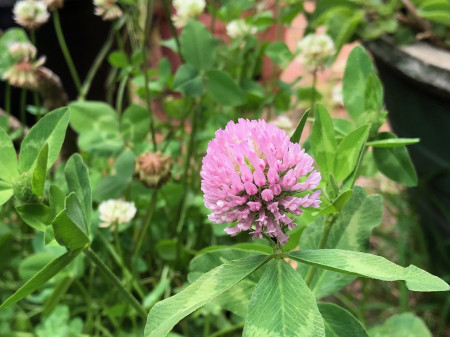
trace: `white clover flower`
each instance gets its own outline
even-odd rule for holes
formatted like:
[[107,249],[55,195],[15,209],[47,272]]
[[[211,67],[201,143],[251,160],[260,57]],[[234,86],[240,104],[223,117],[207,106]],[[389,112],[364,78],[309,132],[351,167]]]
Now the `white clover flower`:
[[272,124],[283,130],[285,130],[288,134],[292,131],[293,127],[293,123],[292,122],[288,117],[284,115],[281,115],[276,118],[276,119],[269,122],[269,124]]
[[118,5],[116,0],[94,0],[93,2],[95,6],[95,15],[102,16],[102,20],[109,21],[114,20],[122,16],[123,12],[122,11]]
[[247,35],[256,34],[257,30],[257,28],[248,24],[242,19],[237,19],[239,20],[234,20],[228,23],[226,27],[226,31],[228,36],[231,38],[239,38],[247,36]]
[[43,65],[45,61],[45,57],[42,57],[36,60],[36,56],[37,52],[35,47],[27,42],[25,43],[14,43],[9,46],[8,50],[10,54],[15,61],[13,65],[4,72],[2,79],[8,81],[10,85],[22,88],[35,90],[37,86],[36,70]]
[[300,57],[303,62],[309,67],[314,68],[318,68],[325,65],[326,61],[336,52],[333,40],[327,35],[323,35],[309,34],[301,40],[298,44],[298,48],[300,52]]
[[343,98],[343,92],[342,85],[340,84],[336,84],[332,89],[332,100],[335,104],[343,106],[344,105]]
[[127,202],[121,199],[111,199],[101,203],[98,209],[100,214],[100,218],[102,222],[98,227],[106,228],[112,225],[120,225],[129,222],[135,215],[137,210],[133,202]]
[[174,23],[176,27],[181,28],[185,26],[190,18],[194,18],[200,15],[204,10],[206,6],[205,0],[174,0],[173,5],[176,10],[176,14],[173,18]]
[[49,12],[47,11],[47,7],[42,1],[32,0],[22,0],[15,3],[13,11],[14,19],[19,25],[23,27],[31,30],[35,30],[43,24],[46,23],[49,17]]

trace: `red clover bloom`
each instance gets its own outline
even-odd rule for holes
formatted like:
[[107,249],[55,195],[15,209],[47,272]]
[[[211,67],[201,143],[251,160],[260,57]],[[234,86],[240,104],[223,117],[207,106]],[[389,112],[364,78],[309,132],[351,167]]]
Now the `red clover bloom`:
[[303,211],[300,207],[320,207],[320,190],[309,192],[317,187],[321,179],[320,173],[314,170],[312,157],[306,153],[299,144],[291,143],[286,132],[262,120],[251,120],[239,119],[237,124],[231,120],[224,130],[217,130],[215,138],[209,143],[206,156],[204,157],[201,173],[205,204],[212,212],[209,216],[210,220],[217,224],[238,222],[236,226],[225,228],[227,233],[233,236],[242,231],[252,230],[253,238],[261,238],[264,233],[276,239],[281,244],[287,243],[289,236],[285,233],[297,225],[287,214],[301,215]]

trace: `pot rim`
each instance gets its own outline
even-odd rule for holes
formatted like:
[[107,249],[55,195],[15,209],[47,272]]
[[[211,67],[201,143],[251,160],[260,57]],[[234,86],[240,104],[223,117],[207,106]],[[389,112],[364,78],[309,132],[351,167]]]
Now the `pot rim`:
[[[365,41],[364,44],[374,56],[380,59],[385,63],[389,64],[404,75],[424,85],[431,86],[450,95],[450,70],[447,68],[438,67],[435,62],[431,61],[427,62],[426,58],[418,58],[411,50],[418,46],[423,47],[423,43],[416,43],[407,47],[398,47],[389,37],[384,37],[370,41]],[[430,50],[434,50],[442,56],[442,53],[450,59],[450,53],[429,45]]]

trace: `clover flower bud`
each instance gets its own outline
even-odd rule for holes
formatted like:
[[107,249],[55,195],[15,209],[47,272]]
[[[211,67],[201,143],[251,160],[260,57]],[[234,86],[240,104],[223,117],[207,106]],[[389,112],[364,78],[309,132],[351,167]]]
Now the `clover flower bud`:
[[47,6],[50,11],[52,11],[59,8],[62,8],[64,3],[64,0],[42,0],[43,3]]
[[32,30],[39,28],[42,24],[46,23],[49,17],[49,12],[47,11],[47,7],[42,1],[32,0],[21,0],[15,3],[13,11],[14,16],[14,20],[21,26],[27,29]]
[[174,23],[177,28],[181,28],[185,26],[189,20],[189,19],[194,18],[202,14],[206,6],[205,0],[174,0],[173,5],[176,10],[176,14],[173,18]]
[[257,30],[257,28],[248,24],[242,19],[237,19],[239,20],[234,20],[228,23],[226,27],[226,31],[228,36],[231,38],[241,38],[250,35],[256,34]]
[[103,21],[109,21],[114,20],[122,16],[123,12],[122,11],[118,5],[116,0],[94,0],[95,10],[95,15],[102,16]]
[[300,52],[300,58],[308,67],[316,69],[325,65],[328,59],[336,52],[333,40],[327,35],[323,35],[309,34],[300,41],[297,46]]
[[207,153],[203,160],[201,175],[202,179],[201,188],[204,193],[205,206],[212,211],[208,219],[217,224],[238,222],[235,226],[226,227],[225,231],[233,236],[242,231],[250,231],[254,238],[261,238],[264,234],[276,239],[281,245],[288,242],[287,231],[297,226],[288,213],[300,216],[306,207],[318,208],[321,202],[319,198],[320,190],[310,191],[317,187],[321,179],[320,173],[314,170],[314,160],[297,144],[291,143],[286,132],[262,120],[249,120],[239,119],[238,123],[229,122],[224,130],[217,130],[215,138],[208,144]]
[[121,199],[111,199],[100,203],[98,210],[100,214],[100,219],[102,222],[98,227],[107,228],[113,226],[118,226],[127,223],[133,219],[137,211],[134,202],[127,202]]
[[25,172],[16,179],[13,184],[13,189],[14,197],[21,202],[26,203],[32,201],[34,196],[32,189],[32,176],[29,172]]
[[170,179],[173,162],[172,157],[163,155],[160,151],[153,153],[147,152],[143,154],[138,157],[135,163],[135,171],[137,176],[142,183],[148,187],[159,187]]

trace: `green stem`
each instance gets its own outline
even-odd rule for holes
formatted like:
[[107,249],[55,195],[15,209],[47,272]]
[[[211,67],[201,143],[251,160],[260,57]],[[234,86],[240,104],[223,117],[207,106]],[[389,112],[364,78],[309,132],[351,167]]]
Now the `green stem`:
[[[324,227],[321,239],[319,243],[318,249],[323,249],[326,245],[331,229],[335,222],[337,218],[337,215],[333,215],[324,225]],[[316,271],[316,267],[313,266],[309,268],[309,269],[305,279],[305,283],[309,286],[314,276]]]
[[99,269],[104,275],[108,279],[112,282],[117,289],[127,300],[135,309],[142,318],[146,319],[147,315],[146,311],[143,307],[136,299],[121,283],[121,282],[116,276],[102,260],[98,257],[96,253],[89,248],[88,248],[83,251],[88,257]]
[[119,19],[112,27],[106,40],[102,48],[99,52],[91,67],[81,88],[79,94],[79,100],[85,100],[86,96],[90,89],[93,80],[98,70],[106,56],[114,41],[115,31],[121,27],[124,22],[123,20]]
[[314,69],[312,73],[313,77],[312,87],[311,106],[311,116],[314,117],[315,115],[316,96],[317,77],[317,69]]
[[39,92],[35,91],[33,93],[34,104],[36,109],[37,114],[36,115],[37,120],[38,122],[41,118],[41,106],[39,98],[38,93]]
[[125,265],[124,261],[123,260],[116,252],[116,251],[105,237],[101,231],[100,232],[99,230],[98,235],[110,254],[117,264],[123,271],[124,275],[127,280],[131,280],[133,287],[141,298],[145,298],[145,294],[143,290],[140,286],[136,279],[133,277],[131,273]]
[[244,322],[238,324],[231,326],[231,327],[220,330],[210,335],[209,337],[217,337],[222,336],[235,331],[243,328],[244,326]]
[[6,81],[5,90],[5,111],[8,117],[8,129],[9,127],[9,121],[11,114],[11,86],[8,81],[7,83]]
[[23,128],[24,127],[25,129],[26,123],[26,101],[27,91],[26,89],[22,89],[21,91],[20,104],[20,120]]
[[58,41],[68,67],[72,77],[74,84],[79,92],[81,88],[81,82],[75,67],[69,51],[62,31],[59,14],[58,9],[53,10],[53,18],[54,26]]
[[121,114],[123,102],[123,99],[126,87],[128,83],[129,75],[128,73],[127,75],[123,77],[119,85],[117,97],[116,102],[116,109],[120,117]]
[[155,189],[150,200],[148,212],[146,220],[138,237],[138,241],[135,247],[135,248],[132,259],[133,270],[136,270],[137,261],[139,256],[140,250],[149,227],[156,207],[158,190],[156,189]]
[[215,30],[216,12],[217,11],[216,6],[216,2],[215,0],[211,0],[211,6],[212,10],[211,19],[211,24],[210,28],[211,34],[214,34]]
[[167,19],[168,18],[170,26],[171,32],[175,40],[177,47],[178,52],[182,61],[183,61],[181,53],[181,45],[179,39],[177,30],[173,22],[172,17],[169,6],[167,0],[162,0],[162,2]]
[[31,42],[35,47],[36,45],[36,37],[35,32],[34,30],[30,30],[30,38]]
[[153,0],[148,0],[147,6],[147,10],[145,22],[144,35],[141,45],[143,58],[144,59],[143,66],[145,85],[144,84],[147,109],[150,116],[150,128],[154,152],[157,152],[157,147],[155,131],[153,114],[151,104],[151,94],[148,85],[149,80],[148,75],[148,65],[147,42],[149,38],[153,13]]
[[201,102],[199,102],[197,106],[192,110],[191,123],[191,132],[190,136],[184,165],[182,178],[183,194],[182,203],[179,209],[180,209],[176,231],[177,237],[181,233],[184,222],[184,215],[183,217],[185,203],[187,194],[188,177],[188,173],[190,165],[191,158],[194,151],[196,127],[197,125],[198,109],[200,108]]

